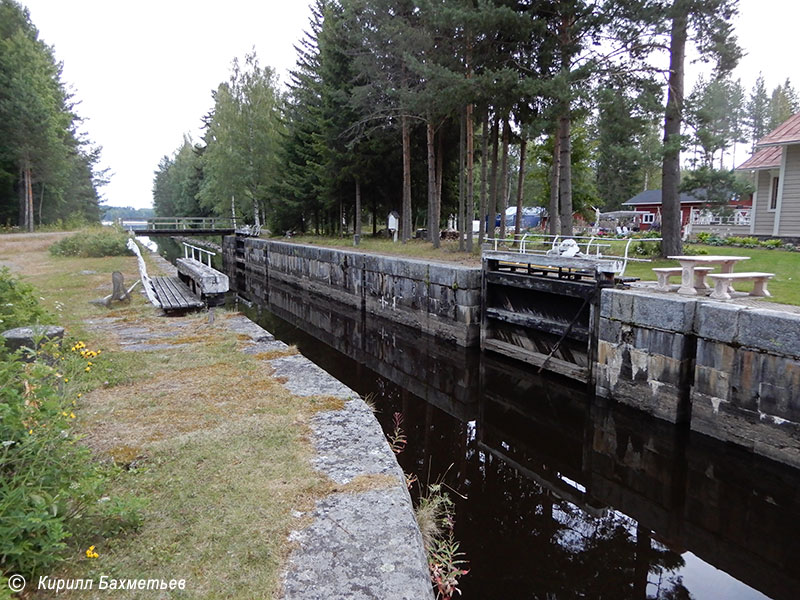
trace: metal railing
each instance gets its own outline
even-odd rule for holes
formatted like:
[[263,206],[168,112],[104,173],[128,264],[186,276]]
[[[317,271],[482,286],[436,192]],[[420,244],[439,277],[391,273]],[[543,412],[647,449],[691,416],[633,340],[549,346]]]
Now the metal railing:
[[724,216],[722,215],[716,215],[706,210],[692,209],[689,222],[694,225],[732,225],[749,226],[751,221],[751,209],[740,209],[736,211],[731,215]]
[[143,229],[147,230],[164,229],[186,230],[197,229],[234,229],[233,219],[230,217],[154,217],[146,219],[134,219],[120,220],[121,226],[126,229]]
[[[636,238],[630,237],[614,239],[609,237],[587,236],[568,236],[526,233],[506,238],[485,238],[486,245],[491,245],[494,251],[500,251],[502,246],[504,251],[515,251],[521,254],[550,255],[559,254],[559,245],[566,240],[573,240],[577,243],[580,253],[575,257],[584,258],[622,260],[620,269],[616,274],[622,278],[629,262],[652,262],[648,259],[630,256],[630,249],[633,242],[661,242],[663,238],[654,238],[646,237]],[[611,248],[614,241],[619,242],[625,242],[623,255],[602,254],[601,248]],[[535,243],[543,247],[539,249],[530,249]]]
[[[184,250],[184,258],[190,258],[202,263],[204,262],[203,258],[205,257],[206,263],[209,267],[212,267],[211,261],[211,257],[216,255],[216,253],[200,247],[183,242]],[[195,251],[197,254],[198,258],[195,257]]]

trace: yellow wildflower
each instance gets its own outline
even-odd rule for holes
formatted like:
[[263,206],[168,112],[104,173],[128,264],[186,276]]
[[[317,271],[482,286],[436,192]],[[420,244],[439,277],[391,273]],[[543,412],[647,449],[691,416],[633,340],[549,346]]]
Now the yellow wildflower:
[[76,417],[76,415],[72,412],[71,411],[69,416],[71,419],[75,419]]
[[87,558],[98,558],[99,554],[95,551],[95,546],[93,545],[87,549],[85,553]]
[[87,366],[85,369],[86,372],[90,372],[91,371],[91,367]]

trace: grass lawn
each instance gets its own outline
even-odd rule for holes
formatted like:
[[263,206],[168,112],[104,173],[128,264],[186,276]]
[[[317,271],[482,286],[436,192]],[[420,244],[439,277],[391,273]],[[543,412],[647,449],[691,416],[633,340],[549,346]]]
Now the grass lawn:
[[[733,271],[748,271],[776,273],[767,286],[773,297],[764,299],[765,302],[800,305],[800,252],[737,247],[697,245],[688,246],[689,252],[696,253],[703,251],[707,255],[748,256],[752,258],[736,265]],[[651,268],[679,266],[676,261],[658,259],[648,263],[630,262],[626,271],[626,276],[635,276],[647,281],[657,279]],[[752,289],[752,282],[735,283],[736,290],[748,292]],[[672,278],[676,283],[679,278]]]
[[[736,266],[735,270],[769,272],[777,274],[767,285],[773,296],[763,301],[785,304],[800,305],[800,253],[766,249],[690,244],[687,252],[717,255],[750,256],[750,260]],[[411,240],[405,244],[382,238],[363,237],[359,247],[353,248],[351,236],[343,238],[306,235],[289,239],[273,238],[278,241],[333,247],[364,252],[405,256],[422,260],[433,260],[471,266],[480,266],[480,257],[477,242],[473,254],[458,251],[457,241],[443,241],[440,249],[434,249],[430,243],[422,240]],[[629,262],[625,276],[637,277],[645,281],[655,281],[654,267],[679,267],[676,261],[653,259],[652,262]],[[623,255],[626,241],[597,239],[598,243],[611,245],[600,249],[605,254]],[[752,282],[736,283],[737,291],[749,292],[752,288]]]
[[432,260],[472,266],[480,266],[480,254],[479,247],[476,240],[473,253],[458,252],[458,241],[442,240],[440,249],[434,249],[431,243],[423,240],[413,239],[404,244],[399,241],[395,243],[390,239],[374,237],[367,235],[363,236],[358,247],[353,246],[352,235],[344,238],[336,237],[325,237],[309,235],[290,238],[271,238],[274,241],[333,247],[356,252],[405,256],[411,258],[423,260]]
[[[186,590],[179,595],[188,598],[275,598],[279,595],[281,573],[290,548],[287,534],[304,523],[292,515],[293,511],[307,511],[332,485],[310,466],[309,421],[315,411],[328,405],[326,399],[296,398],[271,376],[263,358],[238,352],[239,338],[223,326],[228,315],[219,310],[213,325],[202,312],[188,317],[161,317],[137,292],[130,303],[110,310],[87,303],[110,292],[112,271],[121,270],[129,284],[138,278],[135,257],[79,258],[51,257],[46,248],[64,234],[0,235],[0,263],[25,276],[71,336],[102,352],[91,371],[68,382],[76,398],[76,424],[99,460],[115,462],[120,468],[111,490],[112,497],[137,498],[142,504],[142,526],[137,532],[118,535],[113,531],[88,539],[71,539],[65,562],[51,577],[94,578],[96,585],[100,575],[122,578],[186,579]],[[175,346],[146,352],[124,352],[114,328],[132,328],[157,334],[173,328],[172,319],[186,323],[175,336],[153,340]],[[164,593],[148,591],[115,591],[115,598],[155,598]],[[115,316],[116,322],[90,327],[85,320]],[[59,598],[86,598],[87,592],[60,592]],[[84,552],[92,544],[100,557],[88,559]]]

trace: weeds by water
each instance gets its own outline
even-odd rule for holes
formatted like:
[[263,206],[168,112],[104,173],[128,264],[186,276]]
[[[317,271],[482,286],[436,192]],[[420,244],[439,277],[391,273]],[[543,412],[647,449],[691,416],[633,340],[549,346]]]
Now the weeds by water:
[[[461,594],[458,584],[460,577],[467,574],[465,555],[459,549],[459,543],[454,536],[455,514],[455,506],[441,481],[427,486],[427,490],[421,494],[415,510],[415,516],[421,533],[428,562],[429,574],[439,600],[451,600],[454,594]],[[386,435],[388,443],[395,454],[401,454],[407,445],[407,437],[402,427],[403,421],[403,413],[395,412],[393,416],[393,431]],[[406,484],[409,489],[418,481],[416,474],[406,474]]]

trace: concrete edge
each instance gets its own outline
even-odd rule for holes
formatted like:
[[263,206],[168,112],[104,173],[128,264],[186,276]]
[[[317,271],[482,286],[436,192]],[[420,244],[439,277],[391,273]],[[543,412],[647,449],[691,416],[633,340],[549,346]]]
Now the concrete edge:
[[[276,376],[285,378],[285,387],[294,394],[302,396],[332,396],[346,401],[342,410],[320,412],[312,419],[311,428],[315,451],[314,466],[329,477],[339,486],[344,486],[358,478],[360,484],[355,492],[344,490],[318,500],[311,515],[312,525],[289,535],[298,546],[291,552],[283,581],[283,599],[367,599],[430,600],[434,597],[421,535],[415,519],[412,502],[405,484],[405,477],[372,411],[357,393],[300,354],[269,360]],[[229,329],[250,337],[249,353],[286,349],[286,345],[242,314],[227,319]]]

